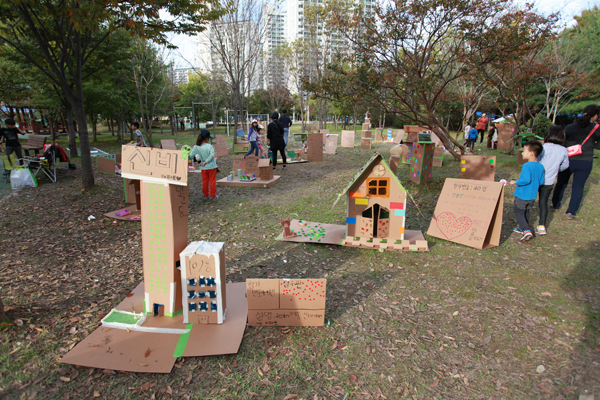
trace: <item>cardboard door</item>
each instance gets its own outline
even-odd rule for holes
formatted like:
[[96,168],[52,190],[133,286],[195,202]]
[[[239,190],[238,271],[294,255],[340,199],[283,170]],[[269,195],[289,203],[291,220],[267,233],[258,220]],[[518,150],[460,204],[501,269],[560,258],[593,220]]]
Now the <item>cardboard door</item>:
[[362,212],[362,216],[360,226],[360,236],[364,237],[373,238],[373,231],[374,223],[373,219],[374,211],[372,206]]
[[384,207],[380,207],[379,212],[377,223],[377,227],[376,238],[385,238],[389,236],[390,217],[389,210]]

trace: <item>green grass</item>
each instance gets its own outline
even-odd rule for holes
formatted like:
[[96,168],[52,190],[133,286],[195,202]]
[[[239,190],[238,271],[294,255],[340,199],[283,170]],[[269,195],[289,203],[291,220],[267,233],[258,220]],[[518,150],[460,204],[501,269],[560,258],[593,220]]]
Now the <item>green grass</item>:
[[[123,207],[123,184],[118,176],[97,174],[93,191],[81,192],[80,171],[61,171],[56,185],[41,178],[39,188],[20,191],[0,203],[4,218],[0,223],[0,290],[11,324],[0,325],[0,398],[92,398],[96,390],[102,398],[135,399],[141,398],[278,399],[297,393],[298,399],[375,398],[456,399],[505,398],[509,399],[576,398],[586,390],[600,394],[600,264],[597,257],[600,246],[599,166],[594,167],[577,221],[567,221],[560,212],[551,213],[547,235],[522,245],[513,234],[512,188],[506,187],[501,246],[484,251],[426,236],[431,252],[388,252],[315,244],[298,244],[273,240],[281,232],[280,218],[297,218],[309,221],[342,224],[346,220],[344,199],[332,210],[332,201],[375,150],[388,159],[391,144],[375,144],[372,151],[338,148],[337,155],[325,155],[323,162],[300,164],[277,170],[283,180],[269,189],[218,188],[219,202],[202,202],[200,173],[190,177],[188,240],[226,241],[227,279],[237,283],[249,278],[327,277],[327,318],[332,324],[319,328],[248,328],[237,355],[179,359],[171,374],[104,373],[98,370],[62,365],[59,358],[98,327],[101,319],[143,279],[140,224],[106,219],[101,214]],[[426,217],[422,217],[411,200],[407,204],[407,228],[426,232],[445,178],[458,176],[458,163],[447,154],[431,183],[417,186],[408,180],[408,165],[399,166],[398,176]],[[497,156],[497,179],[516,177],[520,173],[514,157],[478,147],[480,154]],[[118,153],[121,146],[111,134],[101,134],[92,146]],[[230,171],[234,156],[218,158],[219,179]],[[193,133],[186,132],[174,138],[177,144],[194,144]],[[154,141],[173,138],[170,134],[154,134]],[[536,366],[545,365],[546,373],[535,373]],[[87,216],[94,215],[98,220],[88,223]]]

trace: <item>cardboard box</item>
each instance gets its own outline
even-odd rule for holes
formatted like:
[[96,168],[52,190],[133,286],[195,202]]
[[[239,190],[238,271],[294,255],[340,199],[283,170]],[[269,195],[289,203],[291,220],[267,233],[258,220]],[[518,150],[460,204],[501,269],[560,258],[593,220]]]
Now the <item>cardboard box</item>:
[[371,124],[369,123],[363,123],[362,126],[362,130],[365,131],[370,130],[371,128]]
[[487,249],[499,245],[502,224],[504,185],[500,182],[465,180],[448,178],[445,182],[437,203],[427,234],[432,236],[479,249]]
[[354,148],[355,146],[354,141],[355,143],[355,132],[352,130],[342,130],[341,147],[348,148]]
[[274,177],[273,169],[272,168],[272,164],[270,163],[270,159],[260,159],[258,163],[259,173],[259,178],[262,180],[269,181],[273,179]]
[[434,149],[435,147],[433,143],[428,143],[418,142],[413,145],[409,174],[409,179],[416,184],[425,183],[431,180],[432,177]]
[[247,279],[248,321],[248,326],[323,326],[324,321],[326,298],[326,279]]
[[323,134],[309,134],[307,140],[307,148],[308,146],[307,155],[307,159],[309,162],[314,161],[323,161]]

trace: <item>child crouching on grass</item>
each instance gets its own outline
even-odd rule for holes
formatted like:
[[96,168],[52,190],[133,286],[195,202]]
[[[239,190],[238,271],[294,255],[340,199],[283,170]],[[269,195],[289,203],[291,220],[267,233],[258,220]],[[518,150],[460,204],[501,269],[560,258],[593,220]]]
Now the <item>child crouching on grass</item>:
[[540,186],[544,185],[545,179],[545,173],[544,166],[537,161],[537,157],[542,153],[543,147],[539,141],[530,141],[524,144],[523,155],[523,159],[527,161],[522,167],[522,170],[518,180],[509,182],[512,185],[516,185],[514,204],[514,211],[519,226],[513,230],[521,235],[520,242],[528,242],[533,236],[529,225],[530,211],[534,204],[537,197],[538,191]]
[[194,146],[190,155],[192,159],[200,162],[199,168],[202,174],[202,179],[203,195],[205,200],[210,199],[214,201],[218,200],[218,197],[216,193],[216,182],[217,166],[215,158],[215,152],[213,147],[210,143],[210,132],[203,128],[197,138],[196,145]]

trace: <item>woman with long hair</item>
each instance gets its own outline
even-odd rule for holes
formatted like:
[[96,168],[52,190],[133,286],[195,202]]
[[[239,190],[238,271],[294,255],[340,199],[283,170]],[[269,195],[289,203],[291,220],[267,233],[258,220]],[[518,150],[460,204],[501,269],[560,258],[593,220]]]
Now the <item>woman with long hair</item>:
[[599,105],[588,105],[584,109],[580,117],[576,119],[575,123],[571,124],[566,127],[566,139],[565,146],[568,147],[576,145],[582,145],[582,153],[569,158],[569,168],[559,173],[556,186],[553,193],[552,202],[552,208],[556,210],[560,209],[563,196],[572,174],[573,176],[573,184],[571,198],[566,213],[567,219],[575,219],[576,214],[582,200],[585,184],[592,170],[594,148],[597,147],[600,141],[600,130],[597,123],[600,110]]

